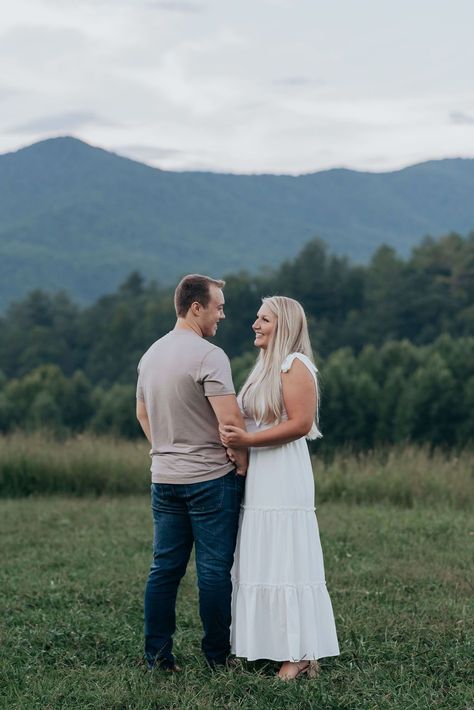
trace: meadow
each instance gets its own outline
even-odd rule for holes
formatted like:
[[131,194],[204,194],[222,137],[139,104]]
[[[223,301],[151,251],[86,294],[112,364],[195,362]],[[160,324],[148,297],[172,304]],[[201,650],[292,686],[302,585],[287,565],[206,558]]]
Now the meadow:
[[[18,433],[0,437],[0,497],[60,494],[78,496],[149,494],[149,449],[143,439],[127,440],[84,434],[62,440],[44,432]],[[474,501],[474,459],[472,450],[468,449],[455,453],[449,450],[432,450],[428,447],[408,445],[355,453],[349,450],[342,450],[325,457],[313,455],[318,502],[341,501],[358,504],[379,502],[406,507],[447,505],[459,510],[473,508]]]
[[89,438],[60,442],[21,435],[0,440],[0,534],[2,558],[0,586],[2,707],[8,710],[74,708],[205,710],[295,708],[299,710],[462,709],[474,708],[472,688],[472,542],[472,455],[466,452],[457,456],[413,448],[374,452],[357,456],[345,452],[325,462],[315,459],[318,517],[325,556],[327,581],[336,616],[341,652],[340,658],[322,659],[319,677],[285,684],[275,678],[276,664],[258,662],[212,673],[205,665],[199,649],[200,634],[194,566],[190,563],[178,600],[177,660],[183,669],[180,674],[146,673],[142,660],[142,596],[151,554],[151,519],[148,496],[147,451],[142,444]]

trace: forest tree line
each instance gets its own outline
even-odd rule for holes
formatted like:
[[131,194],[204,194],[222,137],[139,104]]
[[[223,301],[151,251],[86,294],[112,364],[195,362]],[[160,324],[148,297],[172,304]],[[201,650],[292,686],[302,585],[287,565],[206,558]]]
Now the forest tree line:
[[[325,436],[321,446],[348,444],[366,448],[385,443],[413,441],[435,445],[464,445],[472,441],[474,430],[474,311],[474,233],[465,238],[452,233],[438,240],[426,238],[405,261],[391,247],[381,246],[367,266],[353,265],[347,258],[331,255],[322,241],[311,241],[295,259],[283,263],[278,269],[254,276],[243,272],[225,277],[226,317],[215,340],[230,356],[237,388],[255,359],[251,326],[263,295],[281,294],[296,298],[306,307],[315,355],[321,375],[321,427]],[[0,430],[48,428],[64,434],[88,430],[130,437],[140,434],[134,416],[134,395],[137,363],[145,349],[174,326],[173,291],[145,281],[135,272],[112,294],[101,298],[90,307],[79,308],[64,291],[53,295],[39,290],[11,306],[0,320]]]

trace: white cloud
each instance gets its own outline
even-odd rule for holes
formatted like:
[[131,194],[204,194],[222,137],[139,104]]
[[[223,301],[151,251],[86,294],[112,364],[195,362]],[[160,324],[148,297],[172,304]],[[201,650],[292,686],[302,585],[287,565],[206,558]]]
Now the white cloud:
[[240,172],[305,172],[338,165],[367,169],[387,169],[430,158],[457,155],[474,155],[472,68],[474,61],[474,46],[470,37],[474,16],[474,5],[466,0],[438,3],[434,12],[426,0],[416,3],[400,0],[396,7],[370,0],[341,0],[332,4],[318,0],[240,0],[239,4],[217,0],[80,0],[73,4],[54,0],[18,0],[4,12],[0,51],[3,77],[0,89],[0,151],[5,151],[57,132],[70,131],[89,142],[120,151],[156,166],[172,169],[209,169]]
[[474,115],[470,115],[466,113],[459,111],[454,111],[450,113],[450,119],[451,123],[461,125],[474,125]]
[[64,113],[44,116],[39,117],[21,125],[10,128],[8,132],[19,133],[52,132],[56,131],[62,133],[75,130],[86,127],[89,125],[113,127],[117,124],[92,113],[77,111],[72,111]]
[[314,80],[306,76],[298,75],[293,76],[284,76],[274,79],[272,83],[277,86],[288,87],[306,87],[314,83]]
[[120,154],[135,158],[138,160],[152,161],[165,159],[173,159],[181,155],[183,151],[171,148],[163,148],[156,145],[146,145],[141,144],[137,145],[125,145],[117,146],[116,151]]
[[194,2],[188,2],[184,0],[148,0],[145,4],[145,6],[153,9],[163,10],[168,12],[187,13],[198,13],[204,11],[204,7],[202,4]]

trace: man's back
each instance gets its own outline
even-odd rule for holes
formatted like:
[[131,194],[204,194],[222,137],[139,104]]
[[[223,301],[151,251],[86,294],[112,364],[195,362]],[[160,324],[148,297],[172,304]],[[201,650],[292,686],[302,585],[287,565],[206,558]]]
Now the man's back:
[[154,343],[140,360],[137,390],[137,398],[144,401],[150,422],[152,445],[152,481],[156,483],[193,483],[217,478],[227,473],[231,467],[219,438],[217,419],[206,397],[234,394],[229,361],[223,351],[199,336],[193,330],[177,328]]
[[154,532],[153,541],[153,558],[145,590],[145,655],[149,669],[159,666],[171,670],[176,670],[173,652],[173,635],[176,623],[176,594],[194,545],[199,590],[200,612],[204,630],[201,647],[211,668],[225,664],[230,651],[231,597],[231,571],[244,485],[247,457],[246,450],[234,452],[235,466],[228,460],[218,434],[218,425],[243,427],[244,423],[235,396],[228,359],[223,351],[203,339],[215,335],[224,315],[224,281],[197,274],[190,274],[182,278],[175,291],[176,328],[153,344],[140,361],[137,391],[137,418],[152,448],[152,479],[151,494]]

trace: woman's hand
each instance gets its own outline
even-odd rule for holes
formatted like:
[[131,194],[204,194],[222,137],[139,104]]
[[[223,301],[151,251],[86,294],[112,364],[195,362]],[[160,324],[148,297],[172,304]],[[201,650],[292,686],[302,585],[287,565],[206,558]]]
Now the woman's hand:
[[219,427],[219,432],[222,443],[228,448],[244,448],[250,446],[250,435],[244,429],[231,425],[227,425]]

